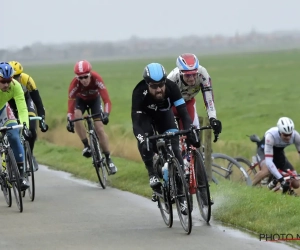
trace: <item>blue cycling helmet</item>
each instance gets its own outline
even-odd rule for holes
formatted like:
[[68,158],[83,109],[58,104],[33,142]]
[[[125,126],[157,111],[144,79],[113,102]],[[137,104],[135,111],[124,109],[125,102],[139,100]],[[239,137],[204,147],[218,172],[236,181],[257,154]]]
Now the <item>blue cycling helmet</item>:
[[0,62],[0,77],[2,77],[4,79],[9,79],[13,77],[14,73],[14,71],[10,64],[6,62]]
[[167,77],[167,76],[166,72],[164,68],[161,64],[157,63],[151,63],[147,65],[144,70],[143,75],[144,80],[148,83],[151,82],[158,82],[165,81]]

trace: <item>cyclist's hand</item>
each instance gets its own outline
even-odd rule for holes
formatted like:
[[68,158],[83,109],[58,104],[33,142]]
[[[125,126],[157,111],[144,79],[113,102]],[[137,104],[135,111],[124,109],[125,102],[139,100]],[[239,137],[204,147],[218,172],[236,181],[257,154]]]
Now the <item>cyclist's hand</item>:
[[41,132],[46,132],[48,130],[48,126],[45,122],[44,116],[43,119],[39,121],[39,126],[41,130]]
[[66,127],[69,132],[74,133],[75,133],[74,128],[74,124],[71,122],[70,121],[68,118],[67,122],[67,126]]
[[109,118],[109,113],[103,112],[102,117],[102,122],[105,126],[106,125],[109,123],[109,119],[108,116]]
[[281,182],[282,192],[283,194],[287,192],[289,190],[290,186],[289,182],[288,182],[284,180],[284,181]]
[[214,134],[220,134],[222,131],[222,125],[221,121],[214,118],[211,118],[209,119],[211,127],[213,128]]
[[197,134],[196,132],[196,135],[193,131],[187,135],[187,138],[189,142],[193,147],[198,148],[200,147],[200,140]]

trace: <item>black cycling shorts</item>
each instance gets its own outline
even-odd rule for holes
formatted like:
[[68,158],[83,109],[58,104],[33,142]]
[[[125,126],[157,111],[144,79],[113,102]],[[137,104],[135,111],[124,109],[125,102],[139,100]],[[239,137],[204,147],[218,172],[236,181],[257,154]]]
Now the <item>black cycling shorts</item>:
[[[76,97],[76,102],[75,109],[80,109],[83,115],[87,109],[90,108],[90,110],[91,114],[95,114],[103,112],[102,111],[102,106],[100,96],[99,96],[94,99],[90,100],[85,100],[78,97]],[[93,118],[93,119],[102,117],[101,116],[100,114],[94,117]]]
[[[294,169],[294,168],[291,164],[286,157],[283,148],[282,150],[278,149],[274,149],[273,157],[273,161],[276,167],[281,170],[286,172],[288,170],[286,169],[290,169],[292,172]],[[259,147],[257,151],[257,153],[260,159],[260,161],[263,161],[265,158],[264,152],[264,148],[263,147]]]

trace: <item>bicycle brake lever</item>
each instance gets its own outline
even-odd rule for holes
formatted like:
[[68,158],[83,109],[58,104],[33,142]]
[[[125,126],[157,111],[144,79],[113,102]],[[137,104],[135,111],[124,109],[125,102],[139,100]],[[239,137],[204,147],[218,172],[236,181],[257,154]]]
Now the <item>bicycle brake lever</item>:
[[214,142],[213,140],[214,143],[217,142],[218,138],[219,138],[219,134],[215,133],[214,134]]

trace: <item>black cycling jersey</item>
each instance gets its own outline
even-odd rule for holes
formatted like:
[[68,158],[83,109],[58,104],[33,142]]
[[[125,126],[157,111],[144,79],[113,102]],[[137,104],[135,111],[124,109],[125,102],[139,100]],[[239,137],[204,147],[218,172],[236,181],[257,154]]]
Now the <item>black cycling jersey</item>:
[[170,123],[174,124],[172,120],[176,121],[172,113],[171,107],[175,106],[181,119],[183,122],[184,129],[189,129],[192,123],[191,119],[187,111],[185,102],[180,92],[179,87],[175,83],[168,79],[167,78],[165,86],[165,95],[164,100],[157,100],[150,94],[148,90],[148,86],[144,80],[140,81],[134,89],[132,96],[132,108],[131,112],[133,127],[134,134],[139,141],[144,139],[145,133],[145,129],[142,124],[145,124],[145,119],[149,120],[149,117],[159,133],[163,133],[162,129],[172,129],[173,127]]

